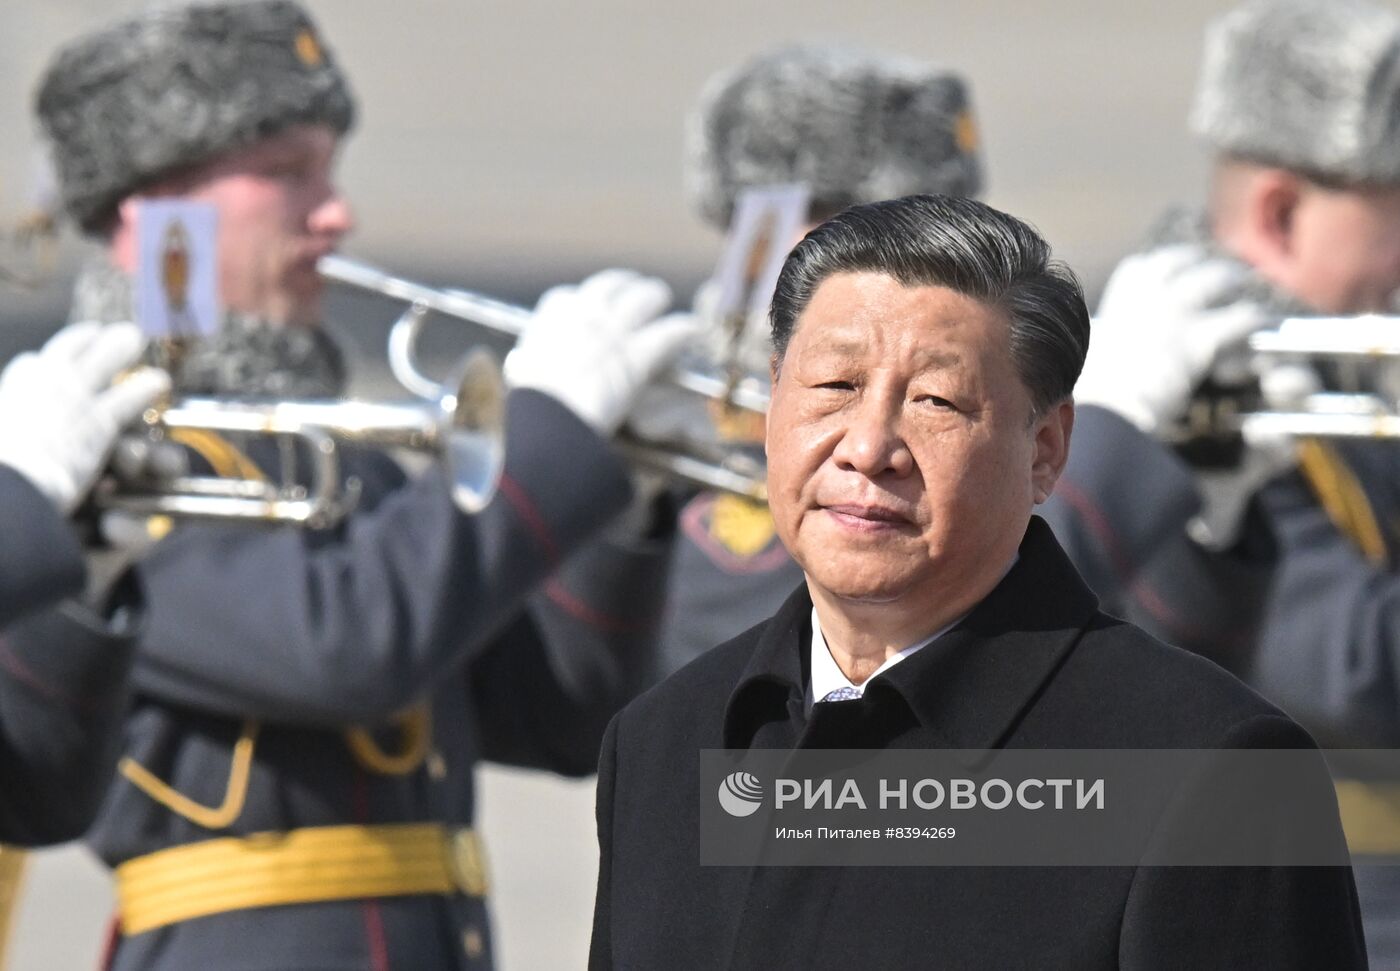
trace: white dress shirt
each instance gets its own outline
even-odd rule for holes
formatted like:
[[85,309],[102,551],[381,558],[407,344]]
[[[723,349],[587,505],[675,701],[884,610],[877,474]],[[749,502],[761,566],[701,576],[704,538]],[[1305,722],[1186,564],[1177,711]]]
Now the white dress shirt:
[[[889,657],[860,685],[853,684],[841,670],[831,654],[822,631],[815,605],[811,613],[810,677],[806,695],[805,712],[810,716],[813,705],[833,691],[844,688],[854,691],[856,697],[863,696],[865,688],[877,677],[903,660],[913,655],[962,621],[971,611],[961,615],[929,636]],[[1002,574],[1002,580],[1020,558],[1017,552]]]

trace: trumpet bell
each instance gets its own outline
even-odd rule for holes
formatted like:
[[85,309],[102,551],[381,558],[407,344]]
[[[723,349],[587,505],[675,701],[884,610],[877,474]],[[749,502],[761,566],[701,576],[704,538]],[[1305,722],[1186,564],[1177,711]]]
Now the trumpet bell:
[[468,513],[478,512],[490,503],[496,492],[504,462],[505,388],[499,361],[485,348],[477,348],[468,354],[459,366],[453,394],[443,399],[442,406],[450,415],[444,445],[444,454],[453,483],[453,498],[459,508]]

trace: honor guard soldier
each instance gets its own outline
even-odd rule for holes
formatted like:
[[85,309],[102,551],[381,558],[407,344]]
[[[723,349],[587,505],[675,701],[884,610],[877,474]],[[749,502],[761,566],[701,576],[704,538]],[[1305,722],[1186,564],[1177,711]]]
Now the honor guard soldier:
[[[120,919],[111,968],[487,968],[492,963],[486,905],[489,882],[473,824],[473,764],[484,758],[580,775],[592,773],[605,722],[632,691],[657,613],[663,564],[644,557],[609,561],[611,600],[590,596],[593,564],[570,556],[629,503],[630,476],[608,442],[636,395],[692,334],[688,322],[655,320],[670,298],[663,284],[618,270],[546,294],[510,359],[503,469],[494,499],[474,516],[458,508],[450,475],[437,469],[409,479],[383,452],[348,452],[343,473],[359,481],[359,505],[334,529],[256,528],[210,523],[175,526],[139,568],[147,599],[119,774],[89,841],[115,874]],[[66,213],[103,248],[77,284],[73,315],[107,321],[130,317],[141,204],[166,197],[212,204],[218,211],[218,281],[228,318],[214,338],[190,346],[173,369],[175,391],[239,398],[327,397],[341,393],[346,366],[321,324],[320,257],[334,250],[353,222],[331,173],[356,111],[336,56],[301,7],[285,0],[160,8],[79,38],[56,53],[37,90],[36,113],[51,145]],[[208,435],[184,439],[215,472],[262,475],[276,452]],[[549,577],[549,595],[527,599]]]
[[[17,355],[0,375],[0,506],[6,517],[0,547],[0,779],[0,843],[32,845],[79,838],[94,819],[116,762],[140,601],[136,586],[119,570],[90,576],[76,531],[68,521],[101,471],[119,433],[169,387],[168,377],[156,370],[135,371],[113,386],[113,378],[137,363],[142,344],[138,327],[127,322],[107,328],[88,321],[64,328],[39,351]],[[0,852],[0,881],[7,872],[7,852]],[[38,627],[46,630],[43,639],[31,636]]]
[[[1400,15],[1364,0],[1256,0],[1212,22],[1190,124],[1214,154],[1209,203],[1203,212],[1173,213],[1161,222],[1148,247],[1120,263],[1103,294],[1088,362],[1075,395],[1080,405],[1074,450],[1050,514],[1107,609],[1223,662],[1331,747],[1400,746],[1400,636],[1394,619],[1400,568],[1400,445],[1382,440],[1305,439],[1258,443],[1222,475],[1189,463],[1159,440],[1177,431],[1201,389],[1240,386],[1245,336],[1289,317],[1396,312],[1400,279]],[[1400,967],[1400,870],[1362,866],[1356,873],[1373,967]],[[1338,798],[1354,853],[1400,853],[1400,815],[1384,791],[1342,781]],[[1317,390],[1330,377],[1325,366],[1265,370],[1259,383],[1266,399],[1281,386]]]
[[[774,49],[709,81],[687,129],[685,186],[692,208],[707,223],[724,232],[730,225],[738,196],[746,188],[800,182],[811,191],[803,229],[783,247],[790,248],[808,229],[850,205],[922,192],[974,197],[983,189],[978,137],[966,83],[958,75],[912,61],[837,45],[806,45]],[[712,646],[770,616],[802,576],[779,540],[766,505],[742,497],[706,491],[689,500],[680,512],[662,640],[663,674],[676,670]],[[770,356],[766,316],[755,314],[738,340],[738,364],[744,372],[767,376]],[[727,415],[718,420],[718,434],[731,445],[761,452],[762,422],[752,417]],[[706,285],[695,298],[695,311],[704,319],[715,300],[714,286]]]

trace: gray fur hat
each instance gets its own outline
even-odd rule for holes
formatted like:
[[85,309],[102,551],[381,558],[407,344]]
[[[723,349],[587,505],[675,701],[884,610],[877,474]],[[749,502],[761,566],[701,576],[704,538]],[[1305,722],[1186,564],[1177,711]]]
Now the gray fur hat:
[[687,130],[685,186],[690,203],[703,219],[721,228],[727,227],[737,193],[745,187],[802,181],[812,189],[812,213],[820,217],[857,204],[923,192],[975,197],[982,189],[977,133],[964,80],[956,75],[913,62],[840,46],[804,45],[773,50],[737,69],[718,74],[707,83]]
[[1254,0],[1218,18],[1207,29],[1203,66],[1191,120],[1192,129],[1220,153],[1350,184],[1392,184],[1400,182],[1400,15],[1364,0]]
[[35,112],[48,140],[64,209],[83,229],[96,233],[108,223],[119,201],[152,180],[301,123],[325,123],[342,134],[352,126],[355,108],[348,83],[306,12],[291,0],[252,0],[157,9],[81,37],[57,52],[41,79],[35,99]]

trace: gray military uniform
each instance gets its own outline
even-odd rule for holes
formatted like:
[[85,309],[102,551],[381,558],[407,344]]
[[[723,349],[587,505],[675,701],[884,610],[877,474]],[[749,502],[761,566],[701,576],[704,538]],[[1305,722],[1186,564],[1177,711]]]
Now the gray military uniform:
[[[362,503],[340,527],[325,531],[198,524],[178,525],[138,567],[149,605],[132,676],[134,699],[125,723],[124,756],[158,781],[156,793],[124,776],[114,782],[88,842],[114,868],[162,850],[232,837],[329,827],[437,823],[451,829],[472,825],[475,809],[473,766],[482,758],[580,776],[594,772],[599,744],[610,716],[643,685],[667,571],[660,551],[620,549],[602,540],[582,548],[630,499],[629,471],[607,443],[550,396],[518,390],[507,398],[507,447],[499,494],[480,515],[466,516],[452,503],[449,476],[437,469],[411,480],[382,452],[350,450],[344,472],[362,482]],[[187,969],[225,960],[242,968],[487,968],[492,962],[485,896],[458,891],[230,910],[118,938],[110,967]],[[252,754],[240,811],[215,825],[182,805],[219,808],[236,782],[236,751],[251,734]],[[409,765],[391,764],[413,744],[408,711],[427,713],[427,740]],[[366,738],[387,758],[369,758],[350,734]],[[253,442],[247,453],[257,463],[268,459]]]
[[[605,723],[646,671],[637,656],[652,640],[663,570],[643,552],[623,554],[604,571],[578,552],[630,499],[629,473],[607,444],[553,398],[519,390],[506,403],[508,441],[499,493],[479,516],[457,510],[448,474],[436,470],[410,480],[384,453],[348,452],[343,472],[362,484],[360,506],[340,527],[320,532],[204,524],[177,526],[139,567],[150,606],[133,674],[134,699],[125,724],[125,759],[89,841],[116,873],[124,923],[110,963],[117,968],[487,968],[491,963],[484,876],[468,832],[474,814],[473,765],[484,757],[580,775],[592,772]],[[171,175],[302,124],[344,135],[354,123],[354,100],[336,59],[304,9],[289,0],[163,6],[79,37],[56,53],[36,89],[36,114],[53,151],[63,209],[83,230],[104,240],[121,203]],[[334,347],[319,329],[269,327],[237,318],[171,368],[177,392],[282,398],[335,395],[345,372]],[[110,322],[130,314],[126,279],[91,269],[79,284],[75,306],[80,315]],[[258,443],[232,442],[266,473],[280,468]],[[203,456],[215,470],[229,443],[205,443]],[[628,592],[626,600],[593,590],[595,575]],[[295,859],[249,877],[245,866]]]
[[[133,678],[136,697],[126,728],[126,754],[178,792],[204,805],[218,806],[227,788],[236,739],[251,719],[260,725],[244,809],[234,822],[212,832],[153,800],[126,780],[117,781],[89,841],[110,866],[173,846],[219,837],[337,825],[431,822],[470,826],[474,815],[473,765],[486,757],[578,775],[591,773],[609,715],[629,695],[629,654],[646,635],[645,625],[581,636],[570,608],[588,601],[573,583],[588,564],[572,564],[556,579],[557,599],[538,598],[531,613],[521,614],[527,594],[628,495],[626,472],[597,438],[560,406],[542,395],[519,391],[509,401],[510,442],[501,497],[476,518],[457,512],[440,475],[395,484],[391,470],[354,467],[366,485],[366,508],[333,534],[191,525],[175,531],[140,568],[151,608]],[[398,966],[429,969],[490,966],[484,899],[452,894],[308,904],[217,914],[122,939],[114,968],[190,968],[229,954],[244,968],[373,968],[378,947]],[[431,707],[431,753],[409,772],[385,774],[359,759],[344,737],[349,726],[368,726],[385,752],[403,745],[392,725],[395,714],[424,701]],[[633,606],[645,610],[647,585],[632,582]],[[593,603],[588,618],[608,617],[610,605]],[[567,474],[587,465],[591,475]]]
[[[1330,517],[1312,483],[1295,467],[1281,473],[1255,491],[1239,541],[1225,549],[1209,550],[1189,539],[1186,524],[1202,510],[1203,497],[1193,470],[1172,450],[1105,409],[1080,408],[1069,464],[1044,514],[1106,608],[1168,640],[1219,661],[1300,722],[1324,747],[1393,747],[1400,745],[1400,635],[1392,618],[1400,550],[1400,448],[1386,442],[1343,442],[1332,445],[1332,461],[1356,480],[1376,516],[1386,546],[1385,562],[1373,562]],[[1386,866],[1358,866],[1357,881],[1371,958],[1379,967],[1400,961],[1400,870]],[[1242,299],[1269,301],[1268,286],[1259,281]]]
[[115,763],[134,646],[132,632],[139,605],[138,588],[126,583],[113,592],[110,618],[73,599],[82,592],[86,574],[82,551],[69,524],[22,475],[0,465],[0,506],[5,512],[4,542],[0,546],[0,774],[4,795],[0,802],[0,842],[28,845],[57,842],[80,837],[95,816]]

